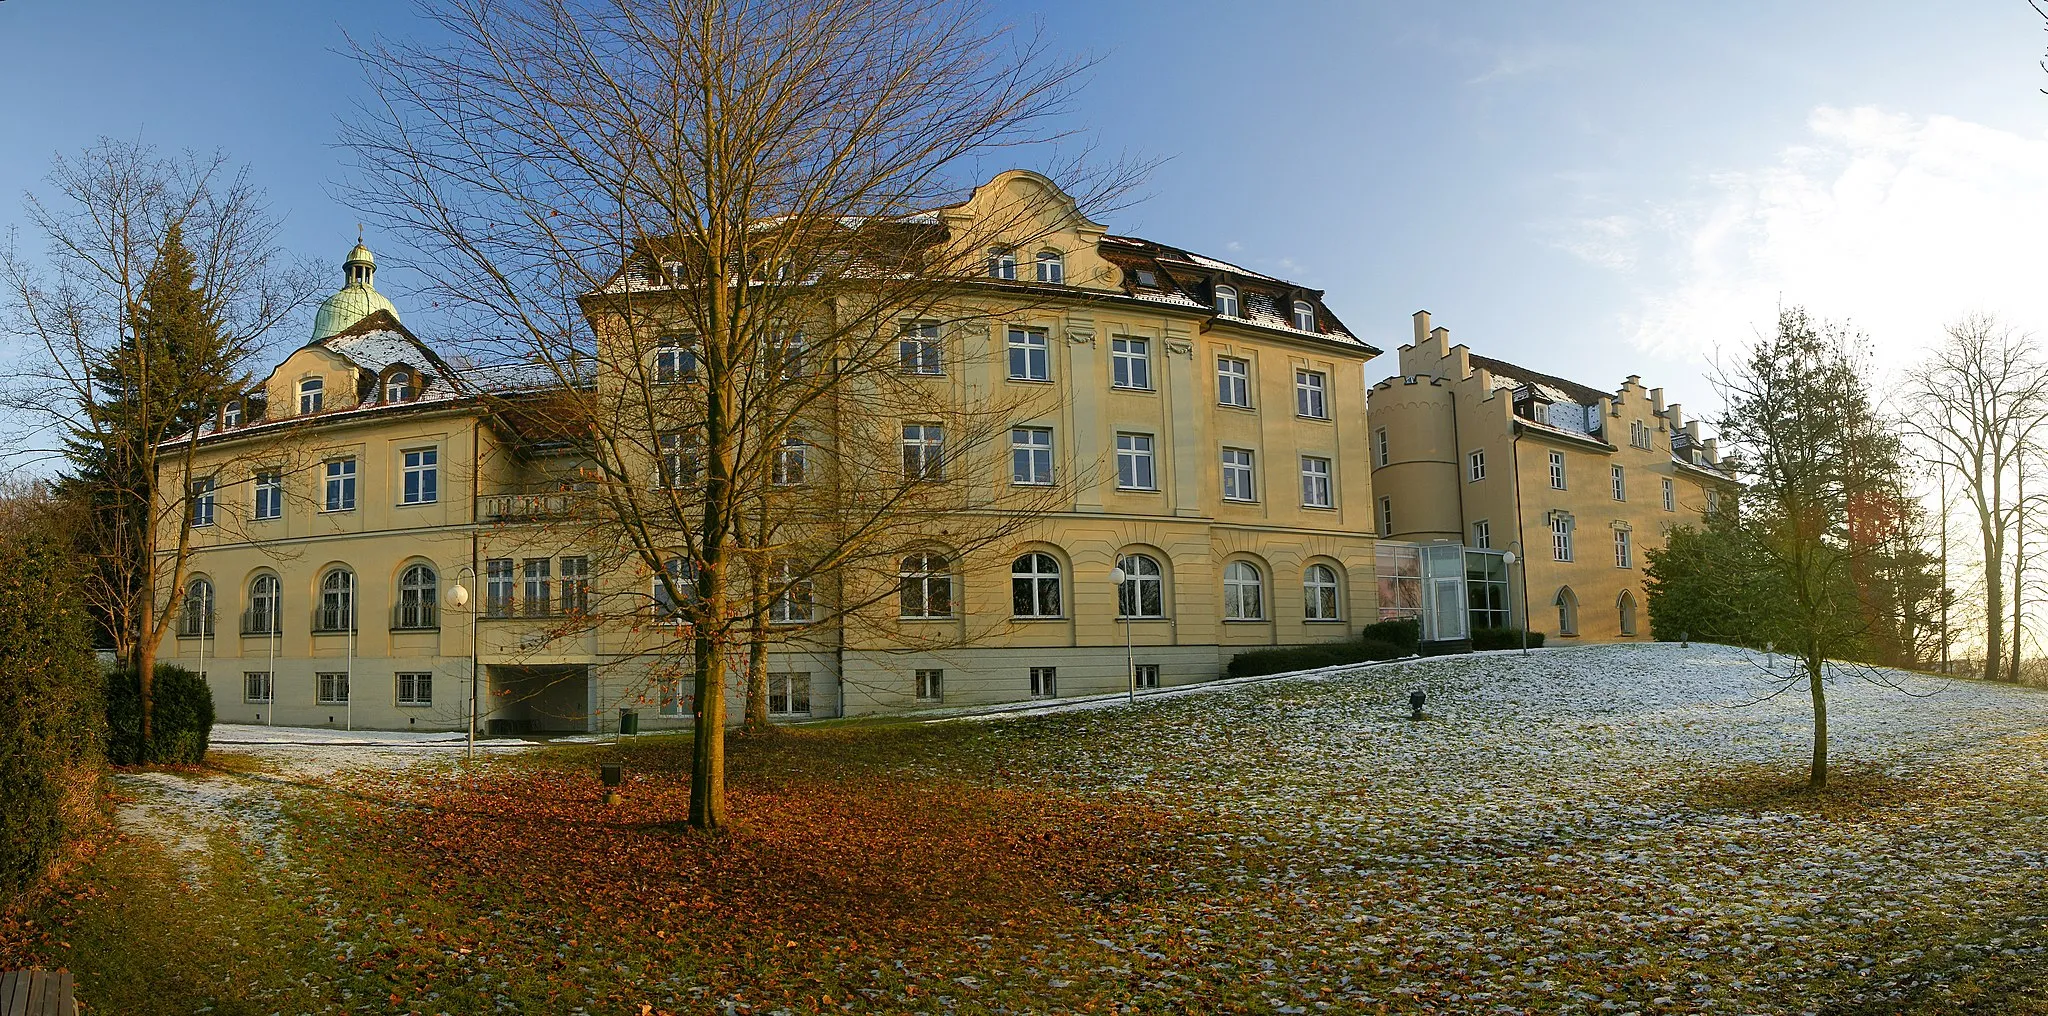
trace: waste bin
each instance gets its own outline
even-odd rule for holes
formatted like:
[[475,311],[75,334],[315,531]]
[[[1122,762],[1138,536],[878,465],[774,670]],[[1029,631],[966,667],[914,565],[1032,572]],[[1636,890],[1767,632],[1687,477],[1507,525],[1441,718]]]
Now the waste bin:
[[637,710],[622,708],[619,712],[619,735],[638,735],[638,717]]

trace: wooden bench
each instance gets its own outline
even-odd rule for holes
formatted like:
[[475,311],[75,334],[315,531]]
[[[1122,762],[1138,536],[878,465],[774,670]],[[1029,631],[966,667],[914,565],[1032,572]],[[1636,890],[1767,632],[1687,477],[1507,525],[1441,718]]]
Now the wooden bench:
[[31,970],[0,973],[0,1016],[77,1016],[73,975],[67,971],[58,972]]

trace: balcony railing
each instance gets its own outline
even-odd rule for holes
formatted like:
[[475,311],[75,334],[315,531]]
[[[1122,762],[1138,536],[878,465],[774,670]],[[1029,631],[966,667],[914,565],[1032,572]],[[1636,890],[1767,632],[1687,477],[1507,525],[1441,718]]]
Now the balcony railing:
[[243,612],[241,616],[240,629],[241,634],[247,636],[264,636],[281,634],[281,615],[275,610],[260,610],[252,608]]
[[536,520],[560,517],[569,513],[572,495],[566,492],[543,493],[507,493],[483,495],[477,498],[476,513],[479,520],[502,521]]
[[414,603],[402,603],[393,608],[391,630],[396,631],[427,631],[438,630],[440,626],[439,620],[438,605],[430,601]]
[[323,607],[314,609],[311,628],[314,634],[332,634],[349,633],[355,631],[355,622],[352,607]]
[[558,618],[588,612],[588,594],[580,596],[565,595],[559,598],[553,597],[544,599],[523,597],[499,599],[487,598],[484,604],[482,615],[485,619],[509,619],[530,618],[535,619]]
[[215,635],[214,616],[212,611],[206,611],[203,615],[189,610],[182,611],[176,626],[176,636],[180,638],[197,638],[210,637]]

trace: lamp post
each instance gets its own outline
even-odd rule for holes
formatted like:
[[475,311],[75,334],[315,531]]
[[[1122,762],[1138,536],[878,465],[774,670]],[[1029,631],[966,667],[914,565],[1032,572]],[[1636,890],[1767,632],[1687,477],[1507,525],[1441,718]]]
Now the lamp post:
[[[467,722],[467,758],[473,762],[478,708],[478,686],[477,679],[478,633],[476,605],[468,588],[458,580],[447,592],[447,603],[456,610],[468,605],[470,614],[471,649],[469,663],[469,702]],[[461,570],[468,573],[470,583],[474,583],[476,575],[473,567],[465,563]]]
[[[1524,610],[1525,614],[1521,628],[1521,655],[1528,656],[1528,641],[1527,637],[1530,620],[1527,615],[1527,604],[1525,595]],[[1518,559],[1514,551],[1510,550],[1503,553],[1504,566],[1511,570]],[[1512,593],[1513,587],[1512,574],[1506,584],[1510,617],[1512,619]]]
[[1120,564],[1110,572],[1110,579],[1117,592],[1118,612],[1123,618],[1126,634],[1128,696],[1127,700],[1129,704],[1135,705],[1135,671],[1131,629],[1132,625],[1131,614],[1137,608],[1135,592],[1131,611],[1125,611],[1121,603],[1121,596],[1127,576]]

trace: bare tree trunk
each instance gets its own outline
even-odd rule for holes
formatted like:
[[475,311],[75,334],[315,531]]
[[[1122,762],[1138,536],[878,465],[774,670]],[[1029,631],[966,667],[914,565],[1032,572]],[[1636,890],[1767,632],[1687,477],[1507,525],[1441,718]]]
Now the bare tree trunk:
[[1984,676],[1986,680],[1999,680],[2003,655],[2004,611],[2004,581],[2002,567],[2002,542],[1995,522],[1984,526],[1983,545],[1985,561],[1985,606],[1986,614],[1985,637],[1985,663]]
[[2025,465],[2023,457],[2015,462],[2016,487],[2014,535],[2015,556],[2011,589],[2012,609],[2012,633],[2008,654],[2008,680],[2017,685],[2020,678],[2020,666],[2023,649],[2022,633],[2024,596],[2023,580],[2026,557],[2025,484]]
[[767,613],[768,605],[761,568],[757,567],[752,578],[750,637],[744,727],[752,731],[766,730],[770,725],[767,703],[768,689],[767,667],[768,637]]
[[1827,780],[1828,737],[1826,702],[1823,681],[1824,660],[1817,651],[1809,650],[1805,661],[1813,714],[1813,739],[1809,786],[1815,789],[1824,789]]

